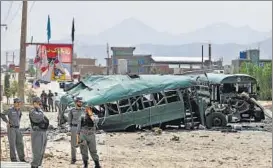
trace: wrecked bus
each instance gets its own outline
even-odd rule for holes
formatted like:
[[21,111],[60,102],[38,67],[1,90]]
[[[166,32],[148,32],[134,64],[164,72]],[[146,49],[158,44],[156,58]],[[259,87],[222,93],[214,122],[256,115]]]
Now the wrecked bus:
[[234,121],[240,121],[249,120],[253,119],[258,122],[265,118],[265,110],[256,100],[258,94],[259,88],[257,85],[257,80],[251,76],[244,74],[228,74],[230,75],[224,74],[207,73],[195,76],[197,83],[202,87],[198,88],[199,95],[204,97],[207,101],[211,107],[207,109],[205,113],[211,113],[211,111],[218,111],[222,113],[227,116],[228,122],[232,122],[234,117]]
[[198,97],[195,86],[197,82],[188,76],[154,75],[110,75],[108,76],[88,76],[68,91],[66,95],[61,98],[61,104],[73,106],[73,97],[78,96],[82,96],[87,104],[93,106],[93,111],[99,117],[98,128],[107,131],[135,130],[141,128],[156,126],[164,128],[168,125],[175,125],[179,126],[183,125],[189,128],[199,127],[199,124],[205,125],[204,114],[206,105],[204,100]]

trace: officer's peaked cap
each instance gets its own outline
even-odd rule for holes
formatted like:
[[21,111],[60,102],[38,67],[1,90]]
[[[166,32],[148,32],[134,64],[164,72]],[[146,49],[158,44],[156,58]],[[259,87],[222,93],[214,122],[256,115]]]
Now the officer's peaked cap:
[[33,103],[36,102],[41,102],[41,99],[39,97],[35,97],[32,99]]
[[14,103],[17,103],[22,102],[20,98],[15,98],[13,99]]
[[75,101],[81,101],[82,103],[83,99],[82,97],[77,97],[76,96]]

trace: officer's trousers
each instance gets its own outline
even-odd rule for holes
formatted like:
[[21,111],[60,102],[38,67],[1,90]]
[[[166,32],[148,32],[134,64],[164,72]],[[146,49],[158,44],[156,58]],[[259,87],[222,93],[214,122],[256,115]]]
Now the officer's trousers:
[[89,159],[88,154],[88,149],[93,160],[94,161],[99,161],[99,157],[97,153],[96,144],[96,135],[95,130],[91,130],[87,132],[80,133],[80,136],[83,141],[87,141],[83,143],[80,146],[82,158],[83,161],[87,161]]
[[25,159],[24,148],[23,137],[19,129],[20,128],[7,128],[8,134],[8,139],[10,147],[10,157],[11,161],[17,161],[16,152],[15,152],[16,150],[20,161]]
[[77,138],[77,128],[76,126],[72,126],[71,129],[71,159],[72,161],[76,161],[76,152]]
[[32,154],[32,159],[31,166],[37,167],[42,165],[42,162],[44,155],[47,143],[47,135],[46,131],[41,130],[35,131],[34,130],[31,132],[31,136]]
[[[49,111],[53,112],[54,110],[53,104],[53,100],[48,100],[48,109]],[[51,110],[52,110],[53,111],[51,111]]]
[[54,104],[55,108],[55,112],[60,112],[60,102],[59,101],[55,101]]

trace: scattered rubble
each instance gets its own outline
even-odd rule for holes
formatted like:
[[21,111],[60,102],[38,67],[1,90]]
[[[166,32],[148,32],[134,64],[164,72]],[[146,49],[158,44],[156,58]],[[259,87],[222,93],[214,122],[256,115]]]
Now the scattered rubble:
[[97,143],[100,145],[105,145],[105,141],[104,140],[100,140],[100,138]]
[[46,153],[44,154],[44,158],[53,158],[54,156],[52,152],[48,153]]
[[155,128],[152,128],[153,133],[154,131],[154,135],[161,135],[162,133],[162,129],[161,129],[158,127],[153,127]]
[[147,146],[152,146],[156,144],[154,142],[150,142],[145,145]]
[[179,141],[180,138],[178,136],[174,135],[173,136],[171,139],[171,141]]
[[62,133],[62,134],[57,135],[53,140],[53,141],[57,141],[55,142],[60,141],[66,140],[67,135]]

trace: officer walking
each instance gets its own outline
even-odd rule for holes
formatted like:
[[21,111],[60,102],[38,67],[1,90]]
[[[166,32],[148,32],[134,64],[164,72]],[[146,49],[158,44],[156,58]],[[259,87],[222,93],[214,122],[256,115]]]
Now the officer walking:
[[74,101],[75,101],[75,108],[73,108],[69,111],[68,118],[68,123],[70,127],[71,135],[71,164],[75,164],[76,160],[76,154],[77,136],[77,130],[78,122],[79,122],[81,118],[80,118],[83,113],[84,115],[84,109],[82,107],[82,97],[76,97]]
[[[23,137],[20,130],[19,131],[21,117],[22,115],[20,108],[21,104],[21,100],[19,98],[15,98],[14,101],[14,106],[0,114],[0,118],[1,117],[3,121],[7,123],[8,139],[10,147],[10,158],[12,162],[17,162],[17,159],[15,149],[17,150],[17,153],[20,161],[23,162],[27,162],[25,161],[24,146],[23,141]],[[8,118],[7,120],[6,116],[7,114]]]
[[[81,116],[81,121],[79,121],[77,129],[78,143],[77,141],[78,145],[80,142],[80,146],[82,157],[82,159],[84,164],[84,168],[87,168],[88,166],[88,158],[89,160],[88,153],[88,149],[95,164],[95,168],[101,168],[99,161],[99,157],[97,153],[96,146],[96,127],[95,118],[93,114],[92,108],[89,106],[87,106],[85,110],[86,113]],[[86,142],[81,142],[84,141]]]
[[38,97],[34,97],[33,100],[33,105],[34,109],[29,113],[29,116],[31,124],[32,129],[31,132],[31,136],[32,154],[33,158],[31,164],[31,168],[37,168],[42,165],[42,162],[46,146],[47,142],[47,135],[46,131],[47,131],[49,125],[49,121],[47,117],[45,116],[43,111],[41,108],[41,99]]

